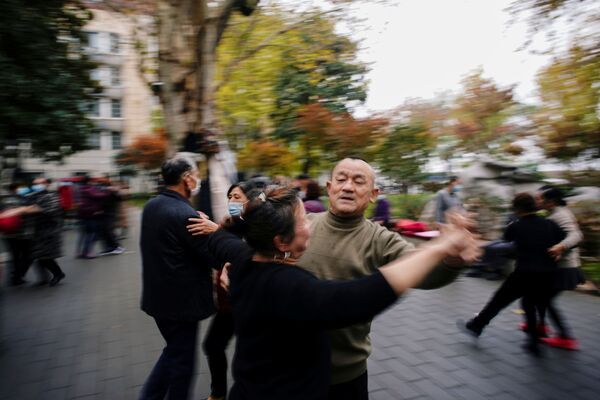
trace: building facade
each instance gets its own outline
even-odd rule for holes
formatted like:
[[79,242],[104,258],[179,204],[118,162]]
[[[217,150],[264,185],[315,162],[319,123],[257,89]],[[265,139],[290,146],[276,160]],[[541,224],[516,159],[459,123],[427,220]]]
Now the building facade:
[[87,106],[88,115],[98,128],[88,140],[89,150],[78,152],[64,158],[60,163],[27,157],[26,148],[21,157],[21,168],[26,175],[33,176],[41,174],[56,179],[75,175],[88,174],[92,176],[119,176],[119,169],[115,162],[115,157],[121,149],[131,143],[138,136],[152,133],[152,114],[159,109],[159,101],[152,93],[146,80],[142,75],[142,55],[140,51],[140,41],[143,41],[145,58],[157,53],[157,47],[151,36],[142,34],[152,28],[153,20],[151,16],[143,15],[129,15],[101,9],[92,8],[94,18],[83,28],[89,37],[87,51],[93,61],[97,62],[98,66],[92,73],[92,78],[99,82],[103,89]]

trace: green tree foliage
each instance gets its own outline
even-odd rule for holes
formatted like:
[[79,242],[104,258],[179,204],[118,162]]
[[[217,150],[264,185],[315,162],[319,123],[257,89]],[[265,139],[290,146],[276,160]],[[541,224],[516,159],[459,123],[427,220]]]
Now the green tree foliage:
[[300,108],[316,101],[335,112],[348,112],[353,105],[364,101],[366,97],[366,88],[363,78],[367,68],[356,60],[356,44],[334,32],[334,22],[323,15],[315,13],[290,21],[288,14],[276,8],[270,8],[268,12],[259,9],[249,18],[233,17],[219,48],[218,78],[220,82],[216,96],[220,123],[225,129],[234,148],[241,148],[247,140],[254,140],[272,133],[288,143],[298,143],[302,134],[296,126]]
[[567,161],[579,156],[598,157],[600,153],[600,120],[598,114],[600,103],[600,53],[591,55],[580,47],[574,46],[565,57],[556,57],[549,66],[542,69],[538,76],[538,84],[542,105],[535,118],[539,129],[539,133],[543,139],[542,145],[547,156]]
[[422,167],[426,164],[434,143],[434,140],[429,131],[422,126],[416,125],[398,125],[392,129],[379,149],[377,156],[377,163],[380,167],[383,173],[391,177],[402,184],[402,187],[406,190],[409,185],[419,183],[423,177]]
[[454,134],[459,141],[458,147],[465,151],[489,153],[493,152],[493,148],[489,145],[507,140],[505,135],[508,131],[506,124],[514,105],[513,96],[513,88],[499,88],[491,79],[483,77],[483,71],[480,69],[468,75],[463,81],[463,89],[454,102],[453,113],[455,121]]
[[95,87],[90,75],[93,65],[81,51],[86,41],[81,29],[92,15],[76,1],[54,0],[33,0],[27,1],[3,0],[0,15],[0,142],[7,143],[23,140],[32,142],[33,153],[48,158],[59,158],[65,154],[65,146],[69,146],[71,151],[84,150],[87,137],[94,127],[86,117],[84,104]]

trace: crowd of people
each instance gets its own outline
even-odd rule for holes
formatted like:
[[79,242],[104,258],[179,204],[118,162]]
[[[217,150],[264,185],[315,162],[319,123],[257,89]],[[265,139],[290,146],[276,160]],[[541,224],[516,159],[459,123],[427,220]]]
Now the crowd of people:
[[[110,184],[109,180],[103,179],[91,184],[89,176],[82,177],[74,191],[71,182],[68,186],[41,176],[34,179],[30,185],[15,182],[8,186],[8,194],[0,200],[0,229],[11,257],[9,285],[19,286],[27,283],[26,276],[31,265],[36,265],[38,272],[36,286],[55,286],[66,277],[57,261],[63,254],[63,236],[66,217],[76,217],[79,232],[75,257],[89,259],[97,256],[121,254],[124,250],[118,242],[116,230],[120,227],[120,234],[125,236],[127,224],[124,219],[123,189]],[[94,244],[99,241],[103,243],[104,249],[94,254]]]

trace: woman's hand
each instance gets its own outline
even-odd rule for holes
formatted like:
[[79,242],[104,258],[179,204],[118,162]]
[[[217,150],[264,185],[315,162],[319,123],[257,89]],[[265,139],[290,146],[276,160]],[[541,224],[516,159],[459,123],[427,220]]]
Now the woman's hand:
[[206,235],[215,232],[219,227],[219,225],[210,220],[202,213],[199,218],[190,218],[187,220],[191,222],[191,224],[187,225],[188,232],[195,236],[198,235]]
[[[454,225],[443,225],[440,230],[441,234],[439,238],[434,241],[431,245],[438,245],[446,255],[446,259],[457,260],[461,260],[463,264],[468,264],[477,260],[482,255],[482,248],[477,236],[465,229]],[[455,262],[451,262],[450,265],[454,266]]]
[[222,272],[220,276],[220,280],[219,284],[225,291],[229,292],[229,285],[230,283],[228,275],[231,264],[227,262],[227,263],[224,264]]

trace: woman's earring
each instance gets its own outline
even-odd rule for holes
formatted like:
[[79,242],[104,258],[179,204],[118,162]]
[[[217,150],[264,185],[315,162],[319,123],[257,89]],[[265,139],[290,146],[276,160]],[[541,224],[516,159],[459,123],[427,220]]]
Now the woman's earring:
[[284,252],[284,256],[283,260],[285,261],[286,260],[290,257],[291,253],[289,251],[285,251],[287,252]]

